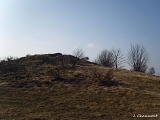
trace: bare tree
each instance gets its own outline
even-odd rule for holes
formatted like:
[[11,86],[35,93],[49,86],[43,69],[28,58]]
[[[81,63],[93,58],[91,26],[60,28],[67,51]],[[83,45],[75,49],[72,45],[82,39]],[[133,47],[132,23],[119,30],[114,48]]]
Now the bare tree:
[[102,65],[108,67],[114,67],[113,56],[112,52],[107,50],[102,50],[104,51],[101,51],[97,58],[95,60],[96,63],[100,65]]
[[151,67],[148,72],[148,74],[154,75],[155,74],[155,70],[154,67]]
[[113,60],[115,69],[116,68],[121,68],[123,63],[125,59],[124,58],[124,54],[123,56],[122,52],[120,48],[118,49],[113,48],[111,51],[113,55]]
[[131,66],[132,70],[140,72],[146,72],[147,68],[148,68],[149,56],[147,52],[145,47],[138,45],[140,44],[132,45],[131,43],[131,48],[129,52],[128,53],[128,64]]
[[72,54],[74,55],[72,56],[74,56],[81,59],[85,57],[85,53],[84,52],[81,48],[78,48],[74,50]]

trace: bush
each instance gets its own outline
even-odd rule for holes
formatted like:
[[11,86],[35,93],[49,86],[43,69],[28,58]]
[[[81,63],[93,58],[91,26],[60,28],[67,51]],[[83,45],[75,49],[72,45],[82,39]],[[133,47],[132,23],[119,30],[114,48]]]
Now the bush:
[[145,73],[148,67],[148,63],[150,58],[148,53],[145,47],[144,48],[142,44],[142,46],[138,44],[134,45],[131,44],[131,47],[128,53],[128,63],[131,67],[131,69],[138,72],[142,72]]
[[154,75],[155,74],[155,70],[154,67],[151,67],[148,72],[148,74]]
[[55,65],[54,68],[48,70],[47,73],[48,75],[54,77],[55,80],[58,80],[62,78],[62,76],[66,71],[68,67],[68,63],[65,62],[65,61],[57,62],[59,61],[55,62],[56,67]]
[[72,66],[73,69],[76,69],[76,66],[79,61],[79,59],[75,57],[71,57],[69,60],[69,62]]
[[78,58],[81,59],[85,57],[85,53],[84,52],[81,48],[78,48],[74,50],[72,54],[74,54],[72,55]]
[[54,77],[55,80],[59,80],[61,77],[62,72],[63,73],[60,69],[56,68],[52,69],[51,69],[47,71],[47,74],[53,77]]
[[114,76],[114,72],[113,69],[109,69],[105,74],[105,79],[110,80],[112,80]]
[[84,57],[84,58],[87,62],[89,59],[89,57]]
[[114,67],[114,61],[113,57],[114,59],[113,54],[112,52],[107,50],[105,50],[101,51],[101,52],[97,57],[95,60],[95,64],[96,63],[100,65],[102,65],[106,67]]
[[18,57],[9,56],[5,58],[7,60],[5,61],[10,61],[18,59],[16,58]]
[[28,54],[27,53],[26,57],[30,57],[32,55]]
[[114,73],[115,72],[111,69],[110,69],[106,71],[104,71],[104,70],[93,67],[93,68],[90,69],[91,73],[91,78],[93,81],[94,82],[99,83],[97,84],[102,84],[113,79]]

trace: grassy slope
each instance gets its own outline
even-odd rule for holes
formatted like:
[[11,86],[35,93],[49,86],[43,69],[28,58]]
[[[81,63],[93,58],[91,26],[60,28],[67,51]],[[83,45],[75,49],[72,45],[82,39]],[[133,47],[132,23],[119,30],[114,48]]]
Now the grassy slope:
[[[81,119],[92,120],[96,119],[101,120],[111,119],[116,120],[122,120],[126,119],[130,120],[134,119],[139,119],[143,120],[143,118],[131,118],[135,114],[159,114],[158,118],[147,118],[147,120],[156,120],[160,119],[160,78],[136,72],[132,72],[125,70],[114,70],[114,77],[113,81],[116,81],[117,84],[106,86],[101,86],[93,83],[90,77],[92,75],[88,68],[96,65],[88,64],[83,64],[77,65],[76,70],[72,69],[68,69],[66,73],[62,75],[63,79],[56,81],[50,81],[54,78],[46,75],[46,70],[52,66],[49,64],[45,64],[37,65],[34,69],[33,67],[30,73],[30,77],[26,79],[25,73],[30,68],[29,65],[23,61],[23,65],[27,64],[27,68],[23,71],[21,71],[25,68],[20,69],[22,76],[18,77],[21,78],[16,80],[14,72],[7,73],[7,72],[0,76],[0,119],[48,119],[77,120]],[[95,66],[100,69],[107,70],[107,68]],[[39,61],[35,60],[32,62],[32,66],[35,61],[38,63]]]

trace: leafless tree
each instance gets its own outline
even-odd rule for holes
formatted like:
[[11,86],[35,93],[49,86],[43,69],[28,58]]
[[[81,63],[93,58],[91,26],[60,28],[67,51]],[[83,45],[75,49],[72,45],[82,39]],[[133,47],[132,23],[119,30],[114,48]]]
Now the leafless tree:
[[155,70],[154,67],[151,67],[148,72],[148,74],[154,75],[155,74]]
[[97,58],[95,60],[96,63],[100,65],[102,65],[108,67],[114,67],[113,56],[112,52],[107,50],[102,50],[104,51],[101,51]]
[[124,56],[122,53],[121,49],[120,48],[118,49],[113,48],[111,51],[113,55],[113,60],[115,69],[116,68],[121,68],[124,61],[125,61]]
[[148,67],[149,58],[149,54],[147,53],[146,48],[138,44],[134,45],[131,44],[131,48],[128,53],[128,64],[131,66],[132,70],[140,72],[146,72],[146,71]]
[[74,50],[72,54],[74,55],[72,56],[74,56],[81,59],[85,57],[85,53],[84,52],[81,48],[78,48]]

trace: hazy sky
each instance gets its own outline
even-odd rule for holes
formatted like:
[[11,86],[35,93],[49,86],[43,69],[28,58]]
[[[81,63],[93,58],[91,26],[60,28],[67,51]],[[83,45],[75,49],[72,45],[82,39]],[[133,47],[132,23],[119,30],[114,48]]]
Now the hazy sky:
[[3,58],[7,56],[14,56],[21,57],[27,54],[46,54],[51,53],[60,52],[64,54],[71,54],[76,47],[81,48],[85,51],[85,55],[89,57],[93,61],[102,49],[121,48],[126,57],[131,44],[137,44],[144,45],[150,55],[150,64],[148,65],[155,67],[156,72],[160,74],[160,0],[0,0],[0,57]]

